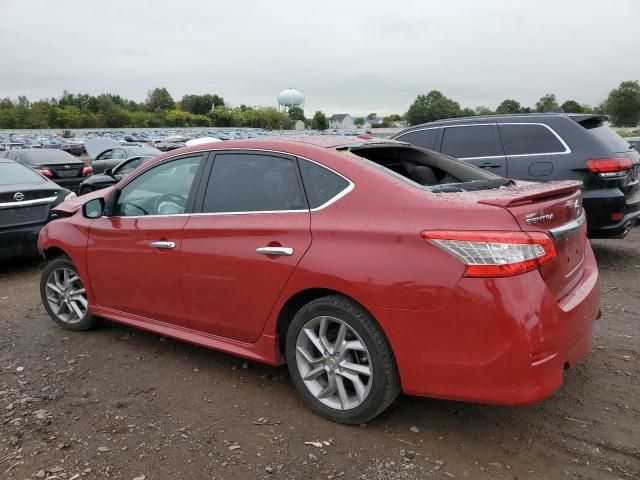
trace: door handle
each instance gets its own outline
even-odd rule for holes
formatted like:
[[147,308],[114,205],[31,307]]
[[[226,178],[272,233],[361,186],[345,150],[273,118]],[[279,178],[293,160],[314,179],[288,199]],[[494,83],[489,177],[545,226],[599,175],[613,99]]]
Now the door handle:
[[150,243],[150,246],[160,249],[172,249],[176,246],[175,242],[169,241],[155,241]]
[[486,162],[479,165],[483,168],[498,168],[502,166],[501,164],[492,163],[488,162]]
[[294,254],[294,249],[290,247],[260,247],[256,249],[256,253],[267,255],[273,255],[290,256]]

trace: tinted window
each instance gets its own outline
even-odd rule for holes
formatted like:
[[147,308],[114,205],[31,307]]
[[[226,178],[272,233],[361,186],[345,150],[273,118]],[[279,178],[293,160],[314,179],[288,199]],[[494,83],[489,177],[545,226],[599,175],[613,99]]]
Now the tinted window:
[[517,155],[538,154],[563,152],[566,150],[558,138],[546,127],[542,125],[499,124],[499,128],[506,155]]
[[7,162],[7,163],[2,162],[0,165],[0,185],[22,184],[29,183],[43,183],[44,179],[32,170],[20,164]]
[[479,157],[502,155],[498,148],[496,140],[494,127],[490,125],[482,125],[479,126],[449,127],[445,129],[442,143],[441,152],[451,156],[460,158]]
[[310,208],[316,208],[322,205],[334,197],[349,186],[349,182],[342,177],[327,169],[315,163],[304,160],[300,160],[299,162],[306,193]]
[[431,129],[411,132],[404,134],[396,138],[397,140],[407,142],[417,146],[433,150],[435,146],[436,137],[439,130],[440,129],[435,128]]
[[588,132],[598,140],[599,142],[607,151],[617,153],[629,151],[629,145],[623,138],[610,128],[604,125],[593,128],[589,128]]
[[203,212],[248,212],[294,210],[306,209],[294,161],[279,157],[255,154],[220,154],[215,156],[211,177],[206,191],[203,208]]
[[201,156],[183,158],[164,163],[145,172],[123,187],[114,208],[114,216],[172,215],[184,213],[192,184],[199,167]]
[[97,156],[96,160],[105,160],[110,159],[112,154],[112,150],[108,150]]

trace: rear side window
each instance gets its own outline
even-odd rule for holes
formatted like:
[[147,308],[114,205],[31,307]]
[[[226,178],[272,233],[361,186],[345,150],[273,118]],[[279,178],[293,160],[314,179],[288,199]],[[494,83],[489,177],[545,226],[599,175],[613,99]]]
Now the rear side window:
[[604,148],[608,152],[616,153],[627,152],[629,149],[629,144],[623,138],[610,128],[602,124],[598,126],[591,128],[582,123],[580,124],[586,128],[590,135],[592,135]]
[[441,150],[441,152],[458,158],[485,157],[502,155],[499,149],[498,143],[495,134],[495,128],[491,125],[479,125],[477,126],[447,127],[444,132]]
[[499,128],[506,156],[519,155],[562,153],[566,151],[565,147],[553,132],[543,125],[521,124],[500,124]]
[[349,182],[337,174],[315,163],[301,159],[299,163],[309,205],[311,209],[317,208],[326,203],[349,186]]
[[215,156],[212,172],[205,195],[203,207],[203,212],[213,213],[278,211],[299,210],[306,209],[303,194],[296,170],[296,166],[293,160],[274,156],[255,154],[219,154]]
[[396,138],[397,140],[409,143],[414,145],[432,150],[434,149],[438,130],[436,127],[431,129],[416,131],[409,132],[400,136]]

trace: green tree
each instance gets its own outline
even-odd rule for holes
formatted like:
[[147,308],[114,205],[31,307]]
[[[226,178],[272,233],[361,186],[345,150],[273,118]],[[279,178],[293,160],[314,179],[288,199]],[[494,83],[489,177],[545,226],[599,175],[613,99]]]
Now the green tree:
[[495,113],[489,107],[485,106],[477,106],[475,109],[475,114],[477,115],[481,115],[485,116],[487,115],[491,115]]
[[189,94],[182,97],[180,104],[183,110],[193,114],[204,115],[208,114],[212,108],[219,106],[224,106],[224,99],[216,94],[202,94],[204,95]]
[[377,117],[377,113],[372,113],[368,114],[366,118],[368,119],[366,120],[375,120]]
[[305,118],[303,109],[298,106],[293,106],[289,108],[288,113],[289,118],[294,121],[300,120],[305,121]]
[[615,126],[624,127],[635,127],[640,121],[640,83],[637,81],[624,81],[615,89],[611,91],[604,105],[605,112],[609,114],[612,122]]
[[365,120],[363,117],[359,117],[354,120],[354,125],[357,126],[363,126],[365,122]]
[[464,107],[460,112],[460,116],[465,117],[475,116],[476,115],[476,111],[475,110],[468,107]]
[[325,114],[320,111],[316,111],[312,119],[311,124],[311,128],[315,130],[325,130],[329,127],[329,123],[327,118]]
[[561,106],[562,110],[567,113],[583,113],[583,108],[579,103],[574,100],[566,100]]
[[402,120],[402,117],[398,114],[391,114],[389,115],[384,117],[384,122],[386,123],[397,122]]
[[[161,87],[149,91],[147,97],[146,102],[146,106],[149,111],[164,111],[172,109],[175,107],[175,103],[173,99],[165,87]],[[115,104],[121,103],[112,98],[112,102]]]
[[511,99],[506,99],[496,108],[496,113],[501,114],[513,114],[522,113],[522,108],[519,102],[515,100]]
[[559,106],[557,102],[555,94],[546,94],[540,98],[536,104],[536,112],[541,113],[546,113],[558,108]]
[[446,97],[439,91],[433,90],[426,95],[419,95],[409,109],[405,117],[411,125],[434,121],[438,119],[460,117],[461,111],[459,103]]

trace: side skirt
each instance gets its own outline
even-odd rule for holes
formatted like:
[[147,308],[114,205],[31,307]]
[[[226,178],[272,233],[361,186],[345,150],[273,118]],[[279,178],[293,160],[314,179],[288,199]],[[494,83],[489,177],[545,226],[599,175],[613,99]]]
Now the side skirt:
[[245,343],[183,327],[103,307],[90,306],[90,312],[96,316],[161,335],[180,340],[185,342],[235,355],[246,359],[275,366],[284,364],[284,360],[279,351],[278,340],[276,336],[262,335],[256,343]]

